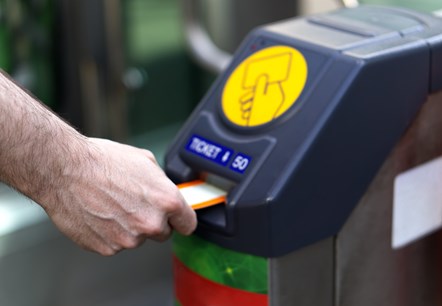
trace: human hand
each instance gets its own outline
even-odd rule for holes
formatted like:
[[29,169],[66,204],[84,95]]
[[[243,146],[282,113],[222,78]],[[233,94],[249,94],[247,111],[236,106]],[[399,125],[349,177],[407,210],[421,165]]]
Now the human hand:
[[167,178],[156,162],[154,156],[148,151],[102,139],[86,138],[25,92],[4,74],[0,72],[0,180],[19,191],[41,205],[58,228],[70,238],[84,248],[106,255],[111,255],[125,248],[133,248],[141,244],[147,238],[162,241],[169,237],[173,228],[183,234],[190,234],[196,227],[195,213],[184,201],[176,186]]
[[166,176],[160,168],[151,152],[103,139],[88,138],[89,154],[87,159],[79,161],[73,168],[62,175],[61,180],[61,188],[57,188],[56,195],[42,200],[43,206],[54,223],[61,231],[75,242],[84,248],[105,255],[112,255],[123,249],[138,247],[146,239],[163,241],[169,237],[173,229],[182,234],[190,234],[196,228],[196,219],[195,212],[187,205],[176,187]]

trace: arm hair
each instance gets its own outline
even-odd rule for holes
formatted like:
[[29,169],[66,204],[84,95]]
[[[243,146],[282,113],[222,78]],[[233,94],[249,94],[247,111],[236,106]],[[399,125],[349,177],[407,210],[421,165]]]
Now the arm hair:
[[51,194],[55,194],[58,189],[64,187],[64,177],[69,175],[74,169],[76,164],[85,160],[90,156],[87,152],[86,138],[58,117],[45,106],[12,81],[5,73],[0,73],[0,180],[21,192],[40,204]]

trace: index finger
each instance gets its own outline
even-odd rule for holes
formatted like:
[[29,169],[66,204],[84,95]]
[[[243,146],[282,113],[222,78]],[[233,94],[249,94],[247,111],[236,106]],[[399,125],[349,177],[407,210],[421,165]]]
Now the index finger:
[[185,235],[189,235],[196,229],[197,223],[196,214],[194,210],[188,205],[181,196],[183,202],[182,209],[179,210],[170,215],[168,221],[170,226],[175,230],[181,234]]

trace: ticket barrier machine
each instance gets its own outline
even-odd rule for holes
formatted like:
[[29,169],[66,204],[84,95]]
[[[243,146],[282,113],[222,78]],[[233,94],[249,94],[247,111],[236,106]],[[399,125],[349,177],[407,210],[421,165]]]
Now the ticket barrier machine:
[[[256,29],[242,43],[229,67],[216,81],[176,137],[166,156],[165,171],[177,184],[203,178],[229,191],[226,203],[197,211],[199,226],[193,237],[176,236],[174,241],[176,294],[178,305],[262,305],[295,306],[435,305],[442,300],[429,284],[442,270],[437,273],[430,268],[424,268],[417,251],[391,250],[391,186],[400,156],[393,149],[410,126],[429,94],[442,89],[442,19],[408,10],[388,7],[361,6],[320,15],[282,21]],[[407,288],[408,280],[415,275],[412,288]],[[435,277],[426,277],[427,271]]]

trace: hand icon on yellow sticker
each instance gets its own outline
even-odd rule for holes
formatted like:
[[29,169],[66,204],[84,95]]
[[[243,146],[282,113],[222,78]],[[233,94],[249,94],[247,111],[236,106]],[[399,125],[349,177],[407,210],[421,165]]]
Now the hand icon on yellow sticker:
[[222,97],[222,108],[227,118],[237,125],[250,127],[265,124],[277,118],[294,104],[304,88],[307,77],[307,64],[304,58],[300,52],[293,48],[285,46],[277,46],[264,49],[251,55],[245,60],[235,69],[226,83]]
[[240,98],[241,109],[242,113],[242,118],[247,121],[247,126],[254,126],[262,124],[262,122],[269,122],[278,116],[278,111],[282,108],[284,101],[284,94],[282,86],[278,83],[270,83],[268,75],[263,74],[257,78],[256,84],[252,90],[248,92]]

